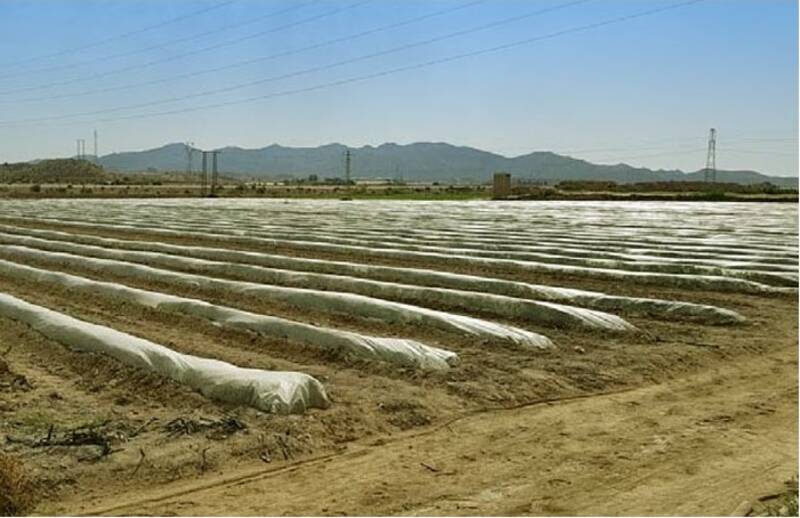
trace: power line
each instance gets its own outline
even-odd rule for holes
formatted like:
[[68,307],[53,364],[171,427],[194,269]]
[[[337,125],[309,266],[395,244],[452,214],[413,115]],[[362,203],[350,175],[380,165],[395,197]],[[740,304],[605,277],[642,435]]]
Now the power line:
[[[412,71],[510,49],[575,33],[587,31],[644,17],[700,3],[706,0],[689,0],[614,18],[558,31],[539,36],[518,40],[508,43],[453,55],[413,64],[310,86],[288,90],[236,100],[165,111],[98,119],[103,122],[139,119],[187,113],[214,108],[226,107],[325,89],[379,78],[403,72]],[[0,122],[0,126],[32,122],[42,122],[40,119],[35,121],[14,121]]]
[[[563,149],[547,148],[549,152],[561,154],[584,154],[601,153],[619,151],[623,152],[632,151],[640,151],[665,149],[666,150],[673,148],[668,145],[659,145],[655,146],[652,144],[681,143],[697,143],[706,141],[707,136],[701,136],[685,137],[675,137],[653,138],[635,141],[633,145],[627,145],[611,147],[604,147],[581,149]],[[797,137],[783,138],[769,138],[748,136],[744,136],[739,133],[734,132],[733,135],[741,135],[730,138],[726,138],[726,142],[738,142],[742,141],[757,142],[797,142]],[[507,151],[518,150],[523,150],[527,152],[531,152],[532,146],[524,146],[504,147]]]
[[164,78],[104,88],[69,94],[13,100],[0,100],[1,103],[35,102],[77,97],[147,86],[214,73],[221,71],[294,55],[303,52],[323,48],[330,45],[350,41],[370,35],[394,29],[475,6],[485,2],[488,0],[474,0],[458,6],[411,18],[402,21],[384,25],[349,35],[331,39],[311,45],[256,58],[249,59],[221,66],[189,73],[171,76]]
[[635,160],[639,159],[672,155],[680,155],[694,153],[705,150],[705,147],[694,147],[692,148],[684,148],[668,151],[657,153],[652,153],[640,155],[630,155],[620,156],[618,155],[610,157],[602,157],[592,158],[593,161],[611,162]]
[[[624,146],[626,147],[606,148],[580,149],[578,150],[552,150],[552,152],[560,154],[586,154],[605,153],[618,151],[620,152],[637,151],[660,150],[670,150],[675,148],[668,146],[647,146],[643,147],[635,146]],[[698,140],[700,139],[693,138],[690,140]]]
[[303,4],[292,5],[291,7],[273,12],[253,18],[248,18],[246,21],[227,25],[211,30],[196,34],[129,51],[99,57],[77,62],[63,64],[31,70],[23,71],[17,73],[0,75],[0,79],[6,79],[16,77],[23,75],[67,69],[73,69],[77,67],[81,67],[95,63],[102,62],[143,53],[153,50],[158,50],[166,48],[172,45],[183,43],[240,27],[257,23],[266,19],[291,12],[319,2],[321,0],[314,0]]
[[753,150],[737,148],[721,148],[727,153],[736,153],[759,154],[779,155],[786,156],[797,156],[797,153],[789,152],[784,152],[769,150]]
[[[606,148],[607,152],[616,150],[623,151],[653,149],[666,149],[662,152],[639,155],[633,155],[591,158],[593,161],[606,162],[627,161],[645,158],[674,155],[682,155],[707,150],[707,165],[704,169],[706,181],[714,181],[716,166],[716,151],[721,149],[727,153],[742,153],[769,154],[787,156],[796,156],[796,153],[786,153],[769,150],[753,150],[737,148],[719,148],[716,144],[716,130],[714,130],[713,137],[708,137],[707,145],[702,147],[680,148],[672,148],[668,146],[644,147]],[[779,142],[788,141],[797,142],[792,138],[770,138],[739,136],[725,140],[728,142]],[[562,155],[569,154],[573,155],[584,154],[590,154],[603,151],[601,148],[592,150],[557,150],[551,151]],[[697,137],[678,139],[665,139],[665,142],[670,140],[681,141],[700,141]]]
[[185,20],[226,6],[232,4],[236,0],[230,0],[195,11],[149,26],[117,35],[91,43],[58,51],[50,54],[43,55],[26,58],[18,61],[4,64],[2,67],[8,67],[17,66],[22,64],[61,56],[72,53],[77,52],[104,45],[108,43],[133,36]]
[[168,62],[234,45],[239,43],[315,21],[338,14],[345,11],[373,1],[374,0],[362,0],[346,6],[334,8],[323,13],[281,26],[240,37],[179,54],[157,59],[142,63],[95,74],[83,75],[72,79],[35,86],[1,91],[0,95],[6,95],[21,92],[40,90],[93,80],[148,67],[154,65]]
[[[630,146],[611,148],[598,148],[578,150],[551,150],[552,153],[571,156],[583,155],[614,151],[626,152],[652,150],[665,150],[661,152],[631,155],[618,155],[604,156],[592,158],[593,161],[611,162],[672,155],[682,155],[707,150],[707,144],[704,146],[688,147],[656,146]],[[777,152],[769,150],[752,150],[736,148],[720,148],[716,145],[715,150],[722,150],[728,153],[740,153],[772,154],[792,156],[797,153]],[[796,141],[796,139],[762,139],[758,137],[747,137],[741,136],[725,140],[728,142],[753,141],[765,140],[772,141]],[[678,139],[664,139],[663,142],[695,141],[699,143],[701,139],[697,137]]]
[[735,140],[746,140],[758,142],[776,142],[781,141],[779,142],[786,141],[797,142],[797,136],[792,138],[741,138]]
[[[588,0],[572,0],[572,1],[521,15],[513,16],[489,23],[416,42],[331,63],[276,76],[269,77],[221,88],[217,88],[196,93],[118,107],[71,114],[12,122],[42,122],[109,113],[183,101],[196,98],[219,94],[263,84],[269,82],[292,78],[316,72],[324,71],[350,64],[407,50],[490,29],[587,2]],[[0,121],[0,125],[5,124],[4,120]]]
[[[552,152],[563,154],[591,154],[618,151],[625,152],[633,150],[635,151],[660,150],[668,150],[673,148],[670,146],[623,146],[625,147],[605,148],[598,148],[571,150],[552,150]],[[697,142],[706,141],[707,137],[687,137],[680,139],[666,139],[662,142],[668,142],[672,141],[679,142]],[[726,139],[726,142],[755,141],[760,141],[764,139],[754,138],[739,137],[735,138]],[[796,139],[765,139],[768,141],[796,141]],[[762,153],[771,153],[767,150],[755,151],[749,151],[741,150],[745,152]],[[704,145],[703,149],[707,149]]]

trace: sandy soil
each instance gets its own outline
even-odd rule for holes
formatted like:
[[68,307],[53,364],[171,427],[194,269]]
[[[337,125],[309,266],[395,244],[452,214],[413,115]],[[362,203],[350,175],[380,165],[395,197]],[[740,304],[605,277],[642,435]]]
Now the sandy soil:
[[[74,268],[58,267],[63,271],[361,332],[421,339],[458,351],[463,363],[449,372],[427,373],[326,354],[311,348],[242,331],[225,330],[199,318],[155,311],[116,300],[0,276],[0,291],[167,345],[179,351],[211,357],[253,368],[303,370],[324,382],[334,404],[331,409],[281,417],[212,402],[178,384],[125,367],[104,357],[73,352],[12,321],[0,319],[0,354],[10,370],[0,372],[0,432],[6,439],[1,449],[20,458],[39,489],[37,514],[727,514],[776,490],[797,472],[797,299],[793,297],[678,290],[531,273],[525,280],[556,285],[715,304],[743,313],[750,321],[738,327],[708,326],[652,319],[629,319],[645,333],[625,335],[546,329],[558,349],[533,352],[426,329],[405,329],[333,312],[310,315],[289,306],[165,284],[112,276],[99,277]],[[76,431],[96,430],[108,445],[57,445]],[[414,265],[519,279],[519,271],[478,272],[457,264],[424,261]],[[80,231],[116,237],[149,238],[145,232]],[[219,246],[214,240],[158,237],[160,241]],[[312,255],[301,248],[286,247],[269,251],[297,255]],[[35,227],[68,230],[68,225],[28,224]],[[330,254],[330,258],[355,260],[359,258]]]
[[797,350],[790,345],[744,361],[728,363],[658,385],[601,395],[535,403],[514,409],[477,412],[447,421],[427,431],[392,439],[353,443],[345,452],[270,470],[257,465],[243,466],[221,475],[164,489],[159,488],[119,500],[105,499],[75,508],[76,512],[107,514],[132,513],[163,514],[307,514],[518,515],[522,514],[611,515],[727,515],[747,511],[759,498],[781,488],[780,479],[790,477],[797,462],[797,406],[786,403],[797,400]]

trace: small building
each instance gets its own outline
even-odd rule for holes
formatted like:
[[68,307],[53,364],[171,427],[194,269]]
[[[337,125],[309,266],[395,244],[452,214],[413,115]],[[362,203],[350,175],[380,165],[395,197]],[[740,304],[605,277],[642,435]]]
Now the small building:
[[504,172],[495,172],[493,179],[493,198],[503,198],[509,196],[511,193],[511,175]]

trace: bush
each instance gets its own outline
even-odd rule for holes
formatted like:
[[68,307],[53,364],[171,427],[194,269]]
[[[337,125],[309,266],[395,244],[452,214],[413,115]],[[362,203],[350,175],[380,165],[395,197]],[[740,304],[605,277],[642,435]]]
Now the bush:
[[16,458],[0,453],[0,516],[17,516],[27,514],[32,510],[34,502],[34,490],[32,482],[27,478],[21,464]]
[[615,181],[603,181],[587,180],[583,181],[577,180],[560,181],[556,186],[558,189],[568,191],[613,191],[618,187]]
[[701,199],[707,201],[724,201],[728,199],[728,196],[724,192],[720,191],[710,191],[697,196]]
[[31,185],[30,190],[30,191],[34,193],[38,193],[41,192],[41,185],[37,184]]

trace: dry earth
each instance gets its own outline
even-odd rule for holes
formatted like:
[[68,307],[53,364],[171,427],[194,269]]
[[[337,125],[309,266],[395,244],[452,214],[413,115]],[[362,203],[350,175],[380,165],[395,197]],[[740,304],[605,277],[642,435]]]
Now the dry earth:
[[781,480],[791,476],[797,463],[797,354],[792,344],[761,356],[730,363],[653,386],[607,394],[535,403],[513,409],[477,412],[446,421],[421,433],[389,439],[354,443],[345,452],[272,470],[251,464],[205,479],[151,490],[121,499],[105,499],[76,509],[80,512],[111,514],[204,514],[295,515],[299,514],[510,515],[726,515],[746,510],[759,499],[781,488]]

